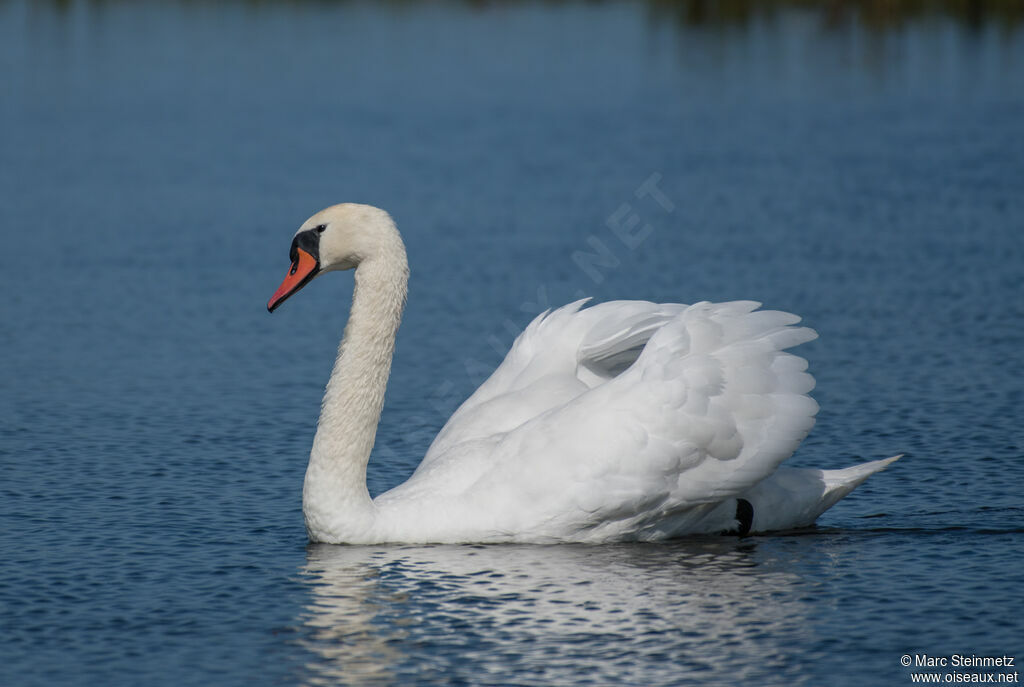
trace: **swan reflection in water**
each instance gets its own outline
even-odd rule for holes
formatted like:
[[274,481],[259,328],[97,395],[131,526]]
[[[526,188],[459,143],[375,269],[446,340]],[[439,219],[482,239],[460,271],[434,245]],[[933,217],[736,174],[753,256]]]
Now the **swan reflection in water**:
[[775,681],[791,670],[799,683],[798,666],[789,664],[785,647],[808,637],[806,580],[786,564],[784,551],[762,539],[701,538],[660,545],[629,544],[602,546],[455,545],[366,547],[310,545],[304,572],[312,597],[304,612],[305,644],[315,657],[308,667],[308,684],[398,684],[458,678],[473,684],[497,684],[510,677],[538,684],[611,683],[675,684],[687,675],[741,682],[770,676]]

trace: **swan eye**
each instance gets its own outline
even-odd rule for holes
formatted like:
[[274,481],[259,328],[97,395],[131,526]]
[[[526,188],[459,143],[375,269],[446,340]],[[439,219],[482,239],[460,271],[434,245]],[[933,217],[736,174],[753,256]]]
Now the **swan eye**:
[[322,224],[315,227],[315,231],[318,233],[323,233],[326,229],[327,228],[326,224]]

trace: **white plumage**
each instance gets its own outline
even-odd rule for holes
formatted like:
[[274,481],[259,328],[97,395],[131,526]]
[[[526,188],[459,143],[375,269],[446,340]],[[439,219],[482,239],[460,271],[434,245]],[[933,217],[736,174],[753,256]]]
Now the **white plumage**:
[[656,540],[685,534],[783,529],[807,525],[866,478],[896,458],[836,471],[780,469],[813,425],[817,405],[807,394],[815,385],[804,360],[785,351],[817,336],[790,313],[760,310],[753,301],[683,305],[621,300],[585,307],[582,300],[537,317],[517,339],[498,370],[450,417],[410,480],[370,501],[364,477],[379,417],[409,272],[401,239],[388,214],[373,207],[345,204],[317,213],[301,227],[293,244],[293,269],[268,306],[272,309],[322,271],[356,267],[356,285],[350,317],[325,397],[304,487],[304,511],[311,540],[338,543],[423,542],[526,542]]

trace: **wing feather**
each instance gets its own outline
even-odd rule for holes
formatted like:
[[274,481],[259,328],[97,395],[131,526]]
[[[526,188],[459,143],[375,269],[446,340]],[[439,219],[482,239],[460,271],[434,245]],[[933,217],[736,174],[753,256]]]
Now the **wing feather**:
[[807,394],[814,385],[804,360],[784,350],[817,337],[811,329],[795,326],[800,318],[785,312],[758,310],[759,304],[748,301],[687,306],[622,300],[581,309],[581,301],[540,316],[522,333],[495,374],[457,410],[437,438],[416,474],[401,489],[458,495],[482,512],[494,513],[493,531],[592,532],[592,537],[622,536],[624,530],[639,533],[672,515],[693,509],[693,518],[675,518],[682,528],[723,499],[737,496],[770,475],[791,454],[813,426],[817,405]]

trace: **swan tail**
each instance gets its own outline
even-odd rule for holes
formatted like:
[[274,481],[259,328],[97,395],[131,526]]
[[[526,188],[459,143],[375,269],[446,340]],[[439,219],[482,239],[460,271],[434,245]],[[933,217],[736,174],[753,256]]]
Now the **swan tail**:
[[850,493],[872,475],[883,470],[903,456],[901,454],[888,458],[864,463],[843,469],[822,471],[822,478],[826,486],[826,490],[823,496],[823,506],[819,512],[819,515]]
[[903,457],[903,453],[889,458],[862,463],[848,468],[835,470],[823,470],[822,473],[826,483],[833,488],[847,488],[847,493],[864,481],[870,476],[885,469],[894,462]]
[[[720,505],[708,518],[706,523],[708,532],[714,530],[740,533],[777,531],[809,527],[826,511],[850,493],[872,475],[883,470],[902,456],[898,455],[887,459],[873,461],[838,470],[824,470],[781,467],[770,476],[745,493],[737,500],[730,500]],[[746,502],[752,514],[747,514],[742,502]]]

